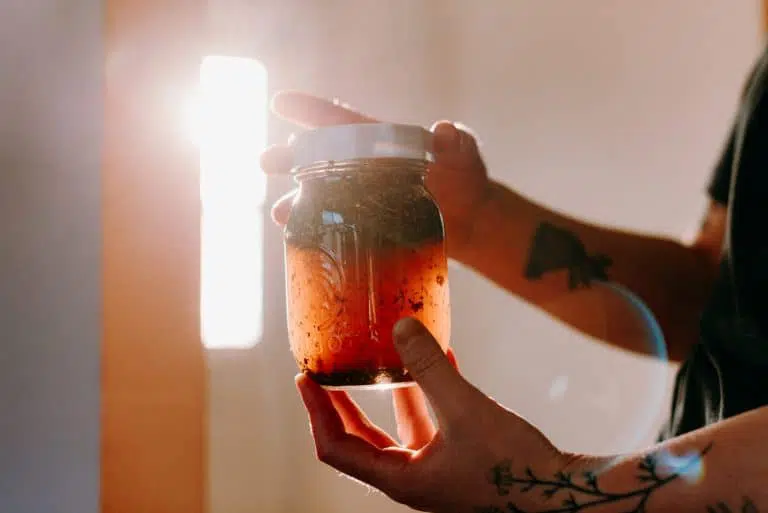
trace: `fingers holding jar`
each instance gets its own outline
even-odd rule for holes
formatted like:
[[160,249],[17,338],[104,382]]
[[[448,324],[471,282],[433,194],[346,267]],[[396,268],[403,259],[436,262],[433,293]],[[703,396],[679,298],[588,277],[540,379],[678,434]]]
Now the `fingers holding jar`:
[[[329,100],[312,95],[296,91],[281,91],[274,96],[271,103],[271,110],[279,117],[305,128],[313,128],[326,126],[368,123],[379,123],[376,119],[355,111],[349,106],[337,100]],[[260,161],[262,169],[268,174],[287,174],[293,166],[293,161],[289,145],[272,145],[262,155]]]
[[[443,120],[432,125],[429,144],[432,158],[426,178],[426,186],[441,208],[449,238],[449,250],[452,254],[466,242],[467,234],[471,232],[471,219],[487,193],[489,180],[478,146],[478,141],[469,128],[461,124]],[[277,94],[272,103],[272,110],[279,116],[305,128],[316,128],[361,124],[377,124],[375,119],[352,109],[341,102],[328,100],[300,92],[286,91]],[[267,175],[289,175],[296,165],[293,140],[286,144],[272,146],[263,152],[260,159],[261,168]],[[277,200],[271,211],[273,221],[283,227],[290,216],[295,190]],[[326,141],[332,147],[338,142]]]
[[272,207],[270,215],[272,219],[277,225],[282,227],[288,222],[290,215],[292,204],[298,190],[294,189],[277,200]]
[[[432,129],[434,136],[433,142],[435,163],[434,169],[438,176],[428,176],[428,186],[441,191],[440,178],[440,170],[451,166],[467,166],[480,159],[475,138],[467,132],[459,129],[453,124],[447,121],[442,121],[434,125]],[[293,166],[293,159],[289,145],[273,145],[264,151],[260,158],[260,167],[267,175],[283,175],[288,174]],[[271,215],[273,222],[282,227],[288,222],[292,204],[298,189],[293,189],[277,200],[272,206]],[[463,172],[463,167],[458,167],[459,172]]]

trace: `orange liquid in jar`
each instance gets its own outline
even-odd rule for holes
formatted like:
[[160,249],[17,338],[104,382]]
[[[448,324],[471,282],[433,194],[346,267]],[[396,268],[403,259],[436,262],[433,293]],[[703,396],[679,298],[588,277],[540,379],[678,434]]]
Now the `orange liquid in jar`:
[[417,245],[383,247],[375,243],[361,243],[354,230],[346,231],[336,229],[325,233],[320,244],[305,247],[287,240],[285,248],[286,255],[288,322],[291,349],[301,370],[306,372],[321,385],[335,387],[394,384],[412,382],[393,345],[392,332],[394,324],[403,317],[415,317],[426,326],[444,349],[448,347],[450,332],[450,315],[447,264],[443,239],[427,240]]

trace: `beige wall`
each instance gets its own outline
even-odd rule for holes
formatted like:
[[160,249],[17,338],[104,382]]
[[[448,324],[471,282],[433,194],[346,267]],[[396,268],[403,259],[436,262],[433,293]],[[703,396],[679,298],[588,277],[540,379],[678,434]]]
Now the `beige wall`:
[[[678,236],[697,225],[705,200],[702,190],[731,118],[739,86],[760,45],[761,18],[759,0],[650,0],[638,3],[619,0],[546,1],[525,0],[372,0],[280,1],[213,0],[211,16],[217,30],[216,47],[263,59],[269,70],[272,88],[291,87],[339,97],[369,112],[395,120],[428,124],[439,118],[457,119],[471,125],[480,135],[492,175],[545,203],[594,220]],[[451,273],[454,310],[454,344],[465,374],[487,392],[535,422],[562,447],[572,450],[607,452],[630,449],[649,442],[666,407],[671,369],[610,351],[573,333],[458,266]],[[211,468],[213,513],[302,511],[325,512],[389,512],[402,510],[314,461],[305,417],[290,380],[296,370],[288,350],[284,322],[282,260],[279,232],[271,226],[266,238],[266,336],[254,351],[211,353]],[[363,402],[374,418],[392,427],[386,393],[364,394]],[[283,140],[291,127],[276,121],[271,124],[273,140]],[[269,194],[273,199],[291,184],[274,180]]]

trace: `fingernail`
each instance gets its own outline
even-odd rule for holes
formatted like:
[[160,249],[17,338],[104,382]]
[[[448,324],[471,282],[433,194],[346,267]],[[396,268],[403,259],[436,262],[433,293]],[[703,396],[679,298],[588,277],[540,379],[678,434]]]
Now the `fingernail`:
[[403,318],[396,323],[393,329],[393,338],[398,345],[407,345],[414,339],[418,338],[424,334],[424,327],[420,322],[412,318]]

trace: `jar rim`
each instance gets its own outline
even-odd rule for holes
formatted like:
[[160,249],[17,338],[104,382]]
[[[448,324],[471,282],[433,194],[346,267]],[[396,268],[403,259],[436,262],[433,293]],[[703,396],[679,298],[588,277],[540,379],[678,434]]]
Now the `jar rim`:
[[362,123],[319,127],[305,131],[296,136],[291,143],[290,148],[293,162],[291,172],[296,172],[304,168],[323,163],[385,159],[420,160],[430,162],[434,161],[433,133],[419,125],[384,123]]
[[386,158],[377,158],[375,159],[349,159],[341,161],[321,161],[306,166],[296,167],[292,170],[293,177],[297,181],[331,175],[347,175],[355,173],[408,172],[423,175],[427,173],[427,168],[431,161],[426,159]]

